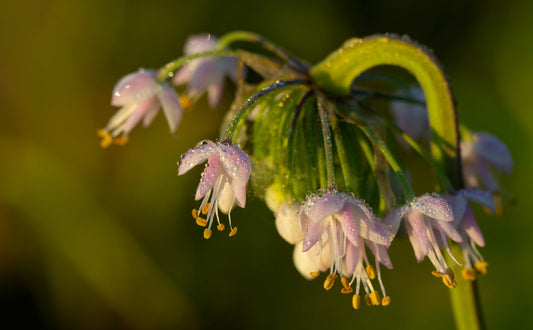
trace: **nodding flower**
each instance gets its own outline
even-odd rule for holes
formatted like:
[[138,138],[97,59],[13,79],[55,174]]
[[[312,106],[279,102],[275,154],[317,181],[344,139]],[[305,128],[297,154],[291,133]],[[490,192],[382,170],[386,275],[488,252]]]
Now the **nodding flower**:
[[[308,196],[299,213],[300,223],[306,223],[305,237],[301,245],[301,252],[295,252],[295,262],[298,269],[311,272],[304,274],[307,278],[319,276],[318,272],[329,268],[329,274],[324,283],[324,287],[327,291],[332,288],[337,277],[341,277],[342,288],[341,293],[348,294],[353,292],[352,284],[356,281],[355,295],[353,297],[353,308],[358,309],[360,305],[360,299],[359,292],[362,285],[366,293],[365,300],[370,305],[389,305],[390,297],[386,295],[385,289],[382,282],[379,265],[380,263],[392,269],[392,264],[387,253],[387,249],[391,242],[393,236],[389,228],[376,218],[369,206],[352,195],[332,189]],[[379,293],[375,290],[371,280],[375,279],[377,275],[384,299],[381,299]],[[369,263],[365,247],[369,248],[374,255],[376,268]]]
[[121,107],[110,119],[106,127],[98,131],[98,135],[102,138],[101,145],[103,148],[107,147],[112,143],[123,145],[128,141],[128,135],[133,128],[142,120],[143,126],[149,126],[157,114],[159,109],[162,108],[168,123],[171,133],[174,133],[182,117],[182,108],[179,97],[172,86],[165,82],[158,82],[156,79],[156,72],[152,70],[147,70],[141,69],[138,71],[127,75],[120,80],[114,87],[111,105]]
[[[231,145],[226,142],[221,142],[203,141],[196,147],[186,152],[179,163],[178,175],[184,174],[197,165],[207,160],[208,162],[204,170],[196,192],[196,200],[203,199],[199,210],[194,209],[192,213],[198,225],[205,227],[204,234],[204,238],[209,239],[212,233],[212,227],[215,215],[218,223],[217,229],[222,232],[226,227],[220,222],[218,211],[225,185],[227,184],[231,190],[231,195],[233,199],[229,205],[237,204],[239,207],[244,208],[246,203],[246,187],[251,171],[251,163],[247,154],[239,148],[237,144]],[[228,207],[228,214],[230,229],[229,237],[235,235],[237,231],[237,227],[232,227],[230,212],[231,207]]]
[[460,243],[464,240],[456,229],[453,222],[454,218],[452,210],[447,201],[436,194],[426,194],[412,200],[405,205],[397,209],[387,216],[385,223],[391,225],[395,234],[398,229],[402,218],[405,218],[405,224],[410,241],[416,256],[417,261],[420,262],[427,256],[435,267],[437,269],[432,273],[437,277],[441,277],[443,282],[447,287],[452,288],[456,287],[455,275],[448,265],[441,251],[444,246],[453,259],[447,240],[449,238],[454,241]]
[[[176,85],[188,84],[188,99],[194,100],[200,97],[203,93],[207,91],[209,104],[212,108],[216,108],[221,99],[224,87],[226,76],[230,77],[236,83],[238,79],[238,58],[229,56],[212,56],[192,60],[181,67],[176,73],[172,82]],[[186,56],[217,50],[218,39],[209,33],[189,37],[184,48],[184,52]]]

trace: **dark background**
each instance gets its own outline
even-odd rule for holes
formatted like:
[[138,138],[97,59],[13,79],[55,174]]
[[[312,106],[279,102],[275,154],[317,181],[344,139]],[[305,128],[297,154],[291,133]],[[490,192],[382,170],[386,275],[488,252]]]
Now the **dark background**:
[[430,262],[416,263],[407,239],[393,243],[390,254],[396,269],[382,274],[393,303],[388,307],[352,309],[351,299],[335,290],[324,292],[321,282],[304,280],[292,264],[292,248],[277,235],[271,212],[257,198],[250,197],[246,210],[236,210],[232,215],[240,231],[233,240],[218,234],[206,242],[191,216],[200,168],[183,177],[176,177],[178,156],[203,138],[216,138],[219,122],[232,97],[229,91],[219,110],[208,109],[204,100],[191,112],[186,113],[175,137],[171,136],[161,114],[149,129],[135,128],[127,146],[100,150],[96,130],[104,126],[115,109],[109,105],[112,88],[121,77],[142,67],[157,68],[181,54],[187,36],[205,31],[218,35],[241,29],[257,32],[315,64],[349,38],[387,32],[406,34],[433,49],[449,74],[459,104],[460,118],[474,130],[492,132],[508,144],[516,163],[513,175],[503,178],[504,186],[516,200],[514,206],[507,202],[503,218],[475,212],[488,244],[481,251],[490,264],[488,274],[479,281],[486,321],[491,329],[527,327],[531,311],[531,211],[533,120],[531,105],[533,66],[533,2],[529,1],[377,1],[167,1],[48,1],[10,1],[3,4],[0,28],[0,328],[99,329],[223,329],[338,329],[371,328],[448,329],[454,326],[446,287],[430,275]]

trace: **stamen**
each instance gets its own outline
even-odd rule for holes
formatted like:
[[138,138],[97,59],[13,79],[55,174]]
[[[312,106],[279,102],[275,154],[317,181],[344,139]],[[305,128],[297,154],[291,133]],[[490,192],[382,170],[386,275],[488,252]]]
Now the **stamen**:
[[335,274],[329,274],[324,282],[324,289],[326,290],[330,290],[333,286],[337,277],[337,275]]
[[499,216],[503,215],[503,207],[501,195],[499,193],[495,193],[493,196],[493,198],[495,206],[495,214]]
[[309,275],[314,278],[318,277],[320,274],[317,272],[310,272]]
[[199,217],[197,218],[196,219],[196,223],[198,226],[205,227],[207,226],[207,220],[203,218]]
[[113,143],[116,145],[120,146],[124,146],[129,141],[129,137],[125,136],[122,137],[114,138]]
[[374,291],[369,294],[369,296],[370,300],[373,306],[379,306],[381,302],[381,299],[379,293],[376,291]]
[[234,236],[237,232],[237,227],[233,227],[229,234],[227,235],[230,237]]
[[462,273],[463,278],[470,281],[474,281],[476,278],[476,272],[472,269],[463,268],[461,273]]
[[431,274],[436,277],[439,278],[443,276],[443,274],[435,270],[433,270]]
[[225,227],[224,224],[220,223],[217,227],[218,230],[220,231],[224,231]]
[[391,299],[390,296],[387,296],[383,298],[382,301],[382,306],[389,306],[390,304]]
[[100,143],[101,148],[107,148],[113,141],[113,140],[110,134],[106,131],[102,129],[101,129],[97,131],[97,136],[101,137],[102,139]]
[[457,284],[456,283],[448,274],[447,274],[442,277],[443,284],[444,283],[448,288],[452,289],[455,288]]
[[361,300],[359,295],[355,294],[352,299],[352,304],[353,308],[357,310],[359,309]]
[[206,228],[204,231],[204,237],[205,239],[209,239],[211,237],[212,233],[212,231],[211,230]]
[[353,288],[349,287],[347,288],[342,288],[341,291],[342,294],[349,294],[353,292]]
[[197,219],[198,217],[198,212],[195,208],[194,210],[193,208],[192,213],[193,218]]
[[203,207],[202,210],[202,214],[204,214],[204,215],[208,213],[210,207],[210,203],[206,203]]
[[368,306],[371,306],[372,304],[372,302],[369,294],[365,294],[365,301]]
[[372,265],[368,265],[366,268],[366,272],[368,276],[371,280],[375,279],[376,275],[376,272],[373,266]]
[[348,280],[344,277],[341,278],[341,283],[343,286],[343,287],[347,289],[347,288],[351,288],[350,287]]
[[478,261],[480,262],[476,262],[474,266],[479,273],[486,276],[487,270],[488,263],[484,261]]
[[194,100],[193,99],[186,96],[181,96],[179,97],[180,103],[181,105],[183,110],[187,110],[194,104]]

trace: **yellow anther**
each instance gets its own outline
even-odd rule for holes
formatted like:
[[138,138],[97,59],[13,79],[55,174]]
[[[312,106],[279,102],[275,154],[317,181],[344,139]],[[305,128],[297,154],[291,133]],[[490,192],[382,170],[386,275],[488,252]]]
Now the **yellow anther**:
[[224,224],[220,223],[217,227],[218,230],[220,231],[224,231],[225,227]]
[[207,214],[209,210],[210,206],[210,203],[206,203],[202,209],[202,213],[205,214]]
[[192,213],[193,218],[197,219],[198,217],[198,212],[195,208],[194,210],[193,208]]
[[209,239],[211,237],[212,233],[212,231],[211,230],[206,228],[204,231],[204,237],[205,239]]
[[488,263],[484,261],[482,262],[476,262],[474,266],[479,273],[486,276],[487,270]]
[[314,278],[318,277],[320,274],[321,273],[315,272],[310,272],[309,275]]
[[495,205],[495,214],[499,216],[503,215],[503,207],[501,195],[499,193],[495,193],[493,196],[493,200]]
[[125,136],[122,137],[114,138],[113,143],[116,145],[120,146],[124,146],[129,141],[129,137]]
[[348,288],[343,287],[341,290],[341,293],[344,294],[349,294],[353,292],[353,288],[352,287],[348,287]]
[[370,293],[369,296],[371,304],[375,306],[379,306],[381,302],[381,298],[378,292],[376,291],[374,291]]
[[352,304],[353,308],[357,310],[359,309],[361,300],[359,295],[355,294],[352,299]]
[[372,265],[368,265],[366,268],[366,272],[368,276],[371,280],[375,279],[376,275],[376,272],[373,266]]
[[341,283],[343,286],[343,287],[347,289],[348,288],[350,288],[349,281],[344,277],[341,278]]
[[473,269],[469,269],[464,268],[461,272],[464,279],[468,280],[473,281],[476,279],[476,273]]
[[385,296],[387,297],[382,298],[382,305],[385,306],[389,306],[390,304],[391,299],[390,296]]
[[371,306],[372,304],[370,297],[369,293],[368,295],[367,293],[365,296],[365,301],[368,306]]
[[194,103],[192,99],[188,97],[184,96],[180,96],[179,99],[180,99],[180,103],[182,107],[183,110],[188,110]]
[[107,148],[113,141],[113,140],[110,134],[106,131],[102,129],[101,129],[97,131],[97,135],[102,138],[100,145],[103,148]]
[[446,271],[447,274],[450,278],[455,280],[457,277],[454,273],[450,268],[447,268]]
[[443,275],[443,274],[435,270],[433,272],[432,270],[432,275],[438,278],[442,277]]
[[237,232],[237,227],[233,227],[233,228],[228,235],[230,237],[234,236]]
[[206,227],[207,223],[207,220],[203,218],[199,217],[197,218],[196,219],[196,223],[197,225],[202,227]]
[[447,287],[452,289],[456,287],[457,284],[456,283],[449,275],[444,275],[442,278],[443,283],[447,286]]
[[323,284],[325,290],[330,290],[333,286],[337,277],[337,275],[335,274],[329,274],[324,282],[324,286]]

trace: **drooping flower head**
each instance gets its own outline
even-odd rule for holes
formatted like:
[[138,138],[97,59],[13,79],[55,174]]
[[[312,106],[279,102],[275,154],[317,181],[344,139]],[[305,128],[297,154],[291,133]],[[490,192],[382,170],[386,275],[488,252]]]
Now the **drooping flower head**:
[[[381,278],[379,263],[391,269],[392,265],[387,253],[387,249],[393,237],[391,231],[373,214],[371,209],[362,201],[357,199],[351,195],[333,190],[327,190],[315,195],[308,196],[299,214],[300,223],[307,223],[301,254],[295,254],[295,262],[302,264],[313,260],[317,261],[315,269],[310,275],[317,276],[319,271],[323,269],[324,253],[329,253],[329,266],[330,272],[324,283],[325,290],[331,289],[336,278],[340,276],[352,277],[351,281],[344,277],[340,280],[343,285],[342,293],[349,293],[353,291],[351,284],[357,279],[356,290],[353,300],[353,306],[358,310],[360,303],[359,291],[362,284],[366,294],[366,301],[371,305],[388,305],[390,300],[385,291]],[[373,266],[369,264],[365,247],[369,248],[374,255],[376,263],[378,280],[380,284],[384,298],[380,299],[378,292],[374,288],[371,281],[376,277],[376,271]]]
[[158,82],[156,79],[156,72],[152,70],[147,70],[141,69],[138,71],[127,75],[120,80],[114,87],[111,105],[121,107],[111,118],[106,127],[97,133],[102,137],[101,146],[106,147],[110,145],[113,141],[117,144],[123,144],[127,142],[128,135],[133,128],[142,120],[145,127],[151,124],[157,114],[159,109],[162,108],[168,123],[171,133],[174,133],[182,117],[182,107],[178,96],[173,88],[167,82]]
[[472,209],[467,201],[474,201],[494,212],[495,206],[492,196],[490,192],[478,189],[467,188],[459,191],[454,195],[444,196],[452,208],[455,218],[453,224],[461,235],[462,241],[460,244],[463,256],[464,263],[464,267],[462,271],[462,276],[466,279],[471,280],[475,280],[477,273],[485,275],[488,263],[485,261],[477,248],[479,246],[483,247],[485,243],[482,233],[476,221]]
[[[390,101],[390,108],[396,125],[412,138],[417,139],[429,136],[430,130],[428,115],[426,107],[419,104],[414,104],[403,101]],[[417,86],[411,86],[407,89],[401,89],[395,94],[402,97],[410,97],[417,101],[424,102],[425,100],[425,96],[421,88]]]
[[[204,238],[209,239],[212,233],[211,229],[215,215],[218,223],[217,229],[222,232],[226,227],[219,221],[218,209],[224,186],[228,183],[233,197],[231,204],[236,203],[239,207],[244,208],[246,203],[246,187],[251,171],[251,163],[247,154],[236,145],[231,145],[225,142],[202,141],[197,147],[186,152],[179,163],[178,175],[184,174],[197,165],[207,160],[208,162],[204,170],[198,187],[196,193],[196,200],[203,198],[199,211],[193,209],[193,215],[198,225],[207,227],[204,231]],[[230,232],[230,236],[236,235],[237,227],[231,227],[231,218],[229,215]]]
[[395,234],[399,227],[402,218],[405,218],[405,224],[409,238],[415,254],[417,261],[420,262],[427,256],[436,268],[434,275],[442,278],[444,284],[451,288],[456,286],[453,273],[447,264],[441,250],[444,247],[452,257],[447,241],[448,238],[456,242],[462,243],[463,239],[454,226],[454,216],[450,205],[442,198],[436,194],[427,194],[418,197],[400,208],[394,211],[386,218],[385,223],[392,225]]
[[[176,86],[188,83],[188,97],[192,99],[200,97],[203,93],[207,91],[209,105],[213,108],[217,106],[222,96],[226,76],[230,77],[233,81],[237,82],[238,61],[236,57],[223,56],[223,57],[218,56],[216,57],[208,57],[195,59],[186,64],[176,72],[173,82]],[[202,35],[191,36],[186,42],[184,49],[185,56],[192,55],[215,50],[217,49],[218,39],[210,34],[200,34]]]
[[493,174],[493,170],[509,174],[512,170],[513,166],[513,161],[509,150],[506,145],[493,135],[481,132],[472,134],[471,138],[461,143],[461,154],[464,176],[466,183],[469,187],[483,187],[491,192],[495,192],[499,190],[499,186],[497,181]]

